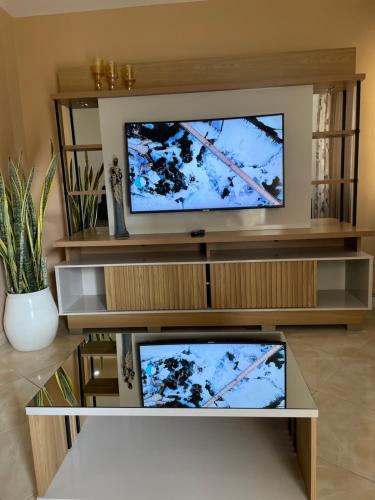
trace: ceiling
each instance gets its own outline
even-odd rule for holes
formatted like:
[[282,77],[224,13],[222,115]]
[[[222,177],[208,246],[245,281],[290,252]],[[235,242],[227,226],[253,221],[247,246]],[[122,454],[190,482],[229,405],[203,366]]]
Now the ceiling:
[[203,1],[207,0],[103,0],[14,0],[0,0],[0,7],[13,16],[18,17],[44,15],[97,10],[110,9],[150,5],[167,4],[172,4]]

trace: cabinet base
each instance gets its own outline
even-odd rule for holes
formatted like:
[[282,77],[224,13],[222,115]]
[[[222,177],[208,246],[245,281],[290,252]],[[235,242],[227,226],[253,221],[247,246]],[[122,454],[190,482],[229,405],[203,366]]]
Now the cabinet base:
[[155,312],[81,315],[71,315],[67,317],[69,329],[75,330],[83,328],[112,328],[135,327],[155,328],[168,327],[195,326],[199,327],[210,326],[247,326],[276,325],[324,325],[341,324],[359,328],[364,319],[365,311],[346,310],[306,311],[230,311],[223,311]]

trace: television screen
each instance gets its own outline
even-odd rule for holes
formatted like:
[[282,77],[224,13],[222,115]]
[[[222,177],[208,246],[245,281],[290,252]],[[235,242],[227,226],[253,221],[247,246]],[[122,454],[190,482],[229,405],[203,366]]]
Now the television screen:
[[141,392],[144,407],[187,408],[286,408],[286,343],[222,342],[200,342],[171,343],[151,343],[139,345],[139,358],[141,370]]
[[235,118],[187,121],[129,123],[125,124],[126,148],[128,171],[128,189],[131,213],[174,211],[280,207],[284,206],[284,124],[283,113],[274,115],[250,116]]

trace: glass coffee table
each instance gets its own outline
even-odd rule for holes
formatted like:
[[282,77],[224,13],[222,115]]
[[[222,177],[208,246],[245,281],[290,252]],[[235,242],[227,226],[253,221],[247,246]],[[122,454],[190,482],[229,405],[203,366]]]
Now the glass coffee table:
[[[158,398],[153,406],[146,402],[144,384],[148,376],[157,383],[151,365],[140,363],[138,345],[147,342],[201,343],[203,339],[220,343],[235,339],[242,342],[253,341],[279,344],[286,341],[282,333],[263,333],[250,330],[224,331],[211,329],[206,331],[182,330],[150,333],[142,330],[122,333],[92,332],[50,379],[26,407],[29,422],[39,499],[65,499],[116,500],[121,498],[187,500],[233,499],[238,500],[296,499],[316,499],[316,434],[318,411],[290,348],[286,342],[286,391],[284,400],[275,398],[271,390],[269,398],[273,401],[256,408],[228,407],[227,394],[239,387],[237,383],[227,384],[226,393],[212,398],[214,403],[207,406],[197,404],[185,405],[158,403],[165,387],[157,391]],[[262,357],[252,378],[237,377],[242,384],[246,381],[262,388],[263,394],[275,383],[269,378],[271,373]],[[186,376],[180,385],[192,390]],[[239,361],[228,355],[229,359],[236,369]],[[195,367],[202,371],[200,364],[195,360]],[[168,366],[176,362],[172,357]]]

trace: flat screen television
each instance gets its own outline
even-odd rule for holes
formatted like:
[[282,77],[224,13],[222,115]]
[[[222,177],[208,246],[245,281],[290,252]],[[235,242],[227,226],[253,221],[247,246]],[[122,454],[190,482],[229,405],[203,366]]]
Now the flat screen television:
[[139,344],[139,355],[142,403],[143,407],[164,408],[246,408],[250,409],[261,408],[286,408],[286,344],[282,342],[224,341],[214,341],[152,342]]
[[136,213],[180,211],[284,207],[284,114],[244,116],[243,117],[189,121],[147,122],[125,123],[125,137],[128,174],[128,188],[130,211]]

